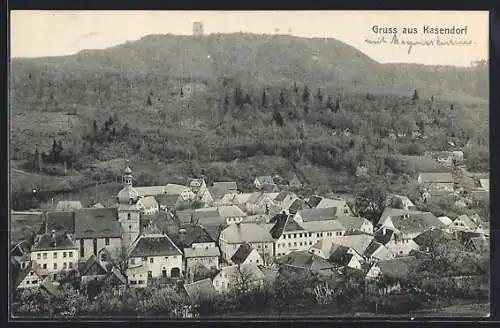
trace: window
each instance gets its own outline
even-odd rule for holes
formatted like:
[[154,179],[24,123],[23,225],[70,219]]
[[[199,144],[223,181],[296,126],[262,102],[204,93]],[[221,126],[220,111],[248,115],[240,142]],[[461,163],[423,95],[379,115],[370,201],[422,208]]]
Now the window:
[[294,242],[294,246],[297,246],[297,242]]
[[132,229],[132,227],[133,226],[129,225],[129,229]]
[[41,259],[41,253],[37,253],[37,259]]
[[71,250],[69,253],[69,257],[72,258],[73,257],[73,253]]
[[165,260],[168,260],[168,257],[165,257]]
[[73,269],[73,262],[69,262],[69,269]]
[[67,253],[65,252],[63,252],[63,258],[66,258],[67,257]]
[[80,257],[84,257],[84,241],[82,238],[80,241]]
[[148,271],[148,278],[152,278],[152,271]]
[[154,263],[154,258],[152,257],[148,260],[150,260],[150,263]]
[[63,269],[66,270],[67,268],[67,264],[65,261],[63,264]]
[[142,261],[147,261],[147,257],[142,257]]
[[312,233],[309,233],[309,237],[312,237]]
[[301,242],[298,244],[301,246],[304,244]]
[[258,243],[257,248],[260,249],[261,247],[260,243],[259,245]]
[[299,233],[299,237],[302,238],[302,233]]
[[288,246],[291,247],[291,243],[288,243]]
[[29,275],[32,276],[35,274],[32,272],[31,271]]
[[43,269],[47,269],[47,265],[45,262],[43,265]]
[[57,252],[54,252],[53,254],[53,258],[56,259],[57,259]]
[[128,213],[127,215],[127,219],[130,220],[131,218],[131,213]]
[[283,239],[286,239],[287,237],[287,235],[285,234],[283,234]]
[[309,241],[309,245],[312,245],[312,241]]
[[267,249],[268,247],[267,243],[266,245],[265,243],[264,248]]
[[43,253],[43,259],[47,259],[47,253]]
[[277,244],[277,248],[280,248],[281,246],[281,244]]
[[26,284],[30,284],[30,281],[28,280],[27,279]]
[[297,234],[293,234],[293,238],[296,238],[297,236]]
[[131,258],[133,259],[130,259],[130,263],[131,265],[135,265],[135,259]]
[[135,280],[131,280],[130,283],[132,285],[136,285],[137,283],[137,281]]
[[93,254],[97,256],[97,239],[94,238],[93,241]]
[[259,262],[258,258],[256,261],[257,265]]
[[57,263],[54,263],[53,265],[53,269],[56,270],[57,268]]
[[32,284],[36,284],[39,282],[37,280],[33,280],[32,283]]
[[108,246],[109,246],[110,242],[109,238],[105,238],[105,245]]

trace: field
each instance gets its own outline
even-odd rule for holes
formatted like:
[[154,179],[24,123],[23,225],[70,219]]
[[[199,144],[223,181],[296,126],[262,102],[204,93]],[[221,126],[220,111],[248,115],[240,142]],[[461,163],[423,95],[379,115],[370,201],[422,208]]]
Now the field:
[[81,176],[77,174],[69,176],[51,176],[28,172],[14,168],[11,168],[10,178],[11,187],[13,191],[29,191],[35,188],[40,189],[40,188],[46,191],[54,191],[68,189],[73,185],[81,181]]
[[433,172],[440,171],[450,171],[440,164],[434,159],[432,157],[424,156],[416,156],[404,155],[400,155],[399,158],[407,163],[411,166],[414,167],[417,172],[422,172],[429,171]]

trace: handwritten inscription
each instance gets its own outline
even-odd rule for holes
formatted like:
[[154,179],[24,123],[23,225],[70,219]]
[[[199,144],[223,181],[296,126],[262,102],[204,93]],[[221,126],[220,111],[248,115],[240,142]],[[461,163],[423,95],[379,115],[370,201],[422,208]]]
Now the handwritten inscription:
[[[401,46],[406,46],[408,50],[408,55],[417,46],[435,46],[439,47],[450,46],[469,46],[476,43],[469,39],[464,39],[464,37],[468,32],[468,26],[458,27],[459,26],[446,27],[438,27],[425,25],[420,28],[418,27],[405,27],[401,28],[375,25],[371,27],[371,31],[378,36],[371,39],[365,39],[366,44],[367,43],[376,45],[385,44]],[[417,35],[420,30],[421,34]]]

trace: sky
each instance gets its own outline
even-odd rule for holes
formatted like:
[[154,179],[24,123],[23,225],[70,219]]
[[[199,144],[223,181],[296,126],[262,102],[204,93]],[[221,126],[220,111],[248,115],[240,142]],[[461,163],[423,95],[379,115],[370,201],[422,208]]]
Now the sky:
[[[102,49],[130,41],[137,40],[144,36],[152,34],[174,34],[191,35],[193,21],[202,21],[205,34],[218,33],[246,32],[260,34],[290,34],[301,37],[326,37],[338,39],[358,49],[376,61],[383,63],[417,63],[429,65],[445,65],[468,66],[471,62],[488,58],[489,33],[488,11],[265,11],[87,11],[12,11],[10,16],[11,30],[10,57],[36,57],[72,55],[84,49]],[[425,25],[442,28],[467,28],[467,34],[438,36],[442,43],[447,42],[455,45],[437,46],[436,35],[424,34],[423,30]],[[388,32],[388,28],[397,28],[398,45],[391,43],[393,34],[376,34],[373,26],[378,26],[380,30]],[[401,30],[406,27],[419,29],[416,34],[403,34]],[[413,46],[403,45],[401,41],[417,42]],[[383,36],[385,42],[375,43]],[[430,41],[433,45],[421,45]],[[467,43],[459,45],[455,43]]]

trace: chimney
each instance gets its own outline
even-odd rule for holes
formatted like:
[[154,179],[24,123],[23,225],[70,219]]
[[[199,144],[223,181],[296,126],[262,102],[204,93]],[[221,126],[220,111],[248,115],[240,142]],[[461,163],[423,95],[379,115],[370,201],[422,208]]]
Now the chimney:
[[56,231],[54,230],[51,231],[51,237],[54,248],[56,245]]

